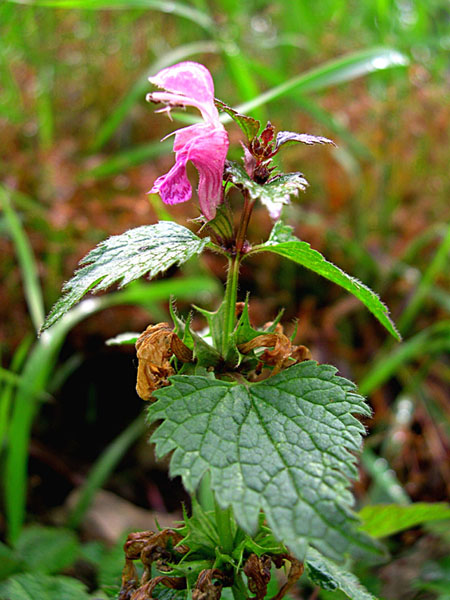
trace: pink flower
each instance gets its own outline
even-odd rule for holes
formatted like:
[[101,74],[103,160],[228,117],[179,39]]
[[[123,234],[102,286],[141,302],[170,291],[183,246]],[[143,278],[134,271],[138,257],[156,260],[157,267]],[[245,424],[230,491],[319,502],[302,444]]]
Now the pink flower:
[[214,103],[214,85],[210,73],[203,65],[187,61],[164,69],[148,80],[165,91],[149,93],[146,100],[167,104],[167,112],[174,106],[194,106],[201,112],[204,122],[183,128],[175,132],[175,138],[173,147],[176,157],[175,163],[168,173],[160,177],[155,181],[150,193],[159,193],[165,204],[174,204],[188,201],[192,195],[192,189],[186,173],[186,163],[190,160],[195,166],[199,174],[198,196],[201,211],[208,220],[214,219],[218,205],[222,202],[223,196],[222,184],[224,165],[229,143],[227,134],[219,119],[219,115]]

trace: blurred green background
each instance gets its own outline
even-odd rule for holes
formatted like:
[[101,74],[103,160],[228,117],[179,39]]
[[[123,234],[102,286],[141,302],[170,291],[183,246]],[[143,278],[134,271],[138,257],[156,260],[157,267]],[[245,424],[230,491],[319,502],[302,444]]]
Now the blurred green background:
[[[161,138],[176,127],[145,102],[149,75],[182,60],[202,61],[211,71],[219,98],[278,128],[332,137],[339,148],[291,148],[281,157],[284,170],[301,170],[310,182],[310,189],[285,210],[285,217],[299,236],[380,294],[405,338],[402,345],[392,341],[358,302],[329,282],[273,256],[247,263],[242,272],[241,293],[251,291],[251,315],[256,326],[271,320],[283,305],[288,332],[298,319],[298,342],[309,346],[316,361],[334,363],[343,375],[356,381],[374,409],[355,491],[359,508],[370,503],[438,502],[448,499],[450,488],[449,444],[450,306],[448,255],[450,250],[448,52],[450,45],[450,8],[445,0],[308,1],[224,0],[40,0],[0,3],[0,149],[1,351],[0,392],[1,536],[17,550],[9,571],[0,571],[0,577],[25,569],[16,563],[25,523],[66,527],[59,530],[72,545],[71,559],[52,570],[78,576],[93,589],[103,581],[96,567],[110,551],[88,539],[101,539],[88,519],[96,492],[102,488],[138,507],[163,513],[176,510],[184,496],[178,482],[169,482],[164,465],[155,463],[141,416],[143,405],[134,392],[136,369],[132,348],[105,345],[106,340],[125,331],[141,331],[150,323],[168,319],[168,296],[178,296],[180,313],[187,312],[190,301],[214,308],[219,300],[225,273],[222,259],[213,256],[168,273],[165,278],[83,302],[46,335],[36,339],[36,331],[81,257],[100,240],[129,228],[169,217],[182,223],[197,216],[193,203],[166,208],[146,195],[154,180],[172,164],[171,142],[159,143]],[[366,585],[383,599],[450,598],[450,566],[445,557],[444,527],[427,527],[398,535],[390,540],[392,564],[362,573]],[[249,236],[257,242],[268,236],[270,219],[261,208],[254,217]],[[239,129],[229,124],[232,158],[241,156]],[[317,597],[318,591],[305,589],[302,597]],[[72,567],[75,559],[96,568]],[[81,533],[82,546],[72,536],[71,529]]]

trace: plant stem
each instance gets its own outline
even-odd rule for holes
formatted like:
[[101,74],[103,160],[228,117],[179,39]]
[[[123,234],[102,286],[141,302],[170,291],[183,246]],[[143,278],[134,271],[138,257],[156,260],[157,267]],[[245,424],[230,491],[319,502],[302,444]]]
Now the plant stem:
[[236,307],[239,269],[245,244],[248,226],[255,201],[249,199],[248,193],[244,192],[244,204],[242,216],[235,239],[235,254],[229,259],[229,263],[223,309],[224,313],[222,347],[222,355],[226,360],[229,342],[229,338],[234,329],[236,320]]
[[231,507],[224,509],[221,508],[215,498],[214,503],[216,524],[221,546],[221,550],[223,554],[231,554],[233,550],[234,535],[232,526],[234,518],[233,516]]
[[224,300],[224,318],[223,327],[222,350],[223,357],[226,358],[229,343],[229,339],[235,327],[237,293],[240,259],[240,254],[238,253],[229,259],[229,263]]

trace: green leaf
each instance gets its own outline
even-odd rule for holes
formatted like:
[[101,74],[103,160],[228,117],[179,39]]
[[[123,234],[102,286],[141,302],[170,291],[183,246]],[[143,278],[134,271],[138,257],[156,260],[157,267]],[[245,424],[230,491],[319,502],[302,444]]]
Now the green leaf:
[[[210,347],[199,335],[192,332],[194,343],[197,347],[194,351],[194,355],[198,357],[198,364],[205,367],[216,366],[220,363],[224,363],[232,368],[238,365],[240,361],[240,355],[232,338],[226,354],[223,358],[217,349],[224,346],[223,341],[226,336],[224,323],[226,315],[226,304],[224,300],[216,311],[209,311],[196,306],[195,307],[206,319],[208,324],[209,334],[213,342],[214,348]],[[199,352],[203,345],[204,347],[202,353],[205,357],[202,361]]]
[[10,575],[16,572],[23,570],[23,563],[13,550],[4,544],[0,542],[0,580],[4,579]]
[[119,538],[112,548],[106,551],[101,558],[98,565],[98,572],[97,577],[98,583],[102,590],[110,597],[117,598],[120,589],[122,572],[124,564],[124,553],[123,546],[126,540],[126,534]]
[[149,407],[149,421],[164,420],[153,435],[158,457],[174,450],[171,461],[171,475],[181,475],[187,491],[194,492],[207,470],[211,472],[211,486],[221,507],[232,506],[238,523],[246,532],[253,534],[257,530],[259,511],[263,508],[269,526],[277,539],[287,545],[301,561],[304,557],[308,544],[312,544],[323,553],[340,560],[348,550],[360,554],[377,552],[369,538],[356,531],[357,520],[350,508],[353,502],[348,479],[356,477],[355,457],[351,453],[359,450],[364,427],[351,413],[369,415],[370,411],[362,397],[356,394],[354,384],[338,376],[334,367],[307,361],[290,368],[273,377],[251,385],[235,384],[198,376],[175,376],[171,378],[172,385],[154,392],[158,401]]
[[236,535],[235,542],[235,548],[233,551],[233,557],[238,558],[238,564],[242,564],[244,555],[244,551],[257,554],[257,556],[261,556],[263,554],[283,554],[288,553],[287,548],[275,538],[272,531],[267,526],[265,523],[265,515],[261,512],[259,516],[259,529],[256,535],[250,536],[239,530],[239,537],[242,538],[241,542],[238,544],[239,539]]
[[225,170],[225,174],[234,185],[247,191],[251,199],[258,199],[261,203],[265,205],[271,215],[279,215],[280,208],[284,205],[289,203],[291,195],[298,195],[298,191],[305,191],[308,183],[300,172],[289,173],[277,176],[273,178],[264,184],[257,183],[251,179],[245,170],[244,167],[233,161],[227,161]]
[[366,506],[358,513],[363,523],[360,529],[375,537],[385,537],[416,526],[425,523],[438,520],[450,519],[450,504],[446,503],[416,503],[404,506],[395,504],[386,504]]
[[215,548],[220,544],[220,540],[214,518],[209,517],[215,513],[204,511],[198,501],[193,496],[192,501],[192,516],[188,517],[184,509],[184,526],[178,530],[183,536],[183,543],[189,546],[190,552],[196,553],[201,552],[201,556],[210,556],[215,557]]
[[238,346],[249,341],[262,334],[262,331],[254,329],[251,324],[250,321],[248,306],[248,295],[247,295],[242,313],[239,318],[236,327],[234,334],[235,340],[236,345]]
[[14,576],[5,581],[0,587],[0,600],[89,600],[89,596],[86,588],[84,584],[78,580],[72,578],[61,576],[54,576],[30,574],[27,573]]
[[26,565],[28,571],[44,573],[54,573],[60,571],[65,567],[69,565],[76,559],[79,549],[79,544],[75,534],[71,531],[60,528],[56,528],[36,526],[31,526],[23,530],[23,531],[15,547],[16,554]]
[[326,259],[317,251],[311,248],[308,243],[300,240],[292,234],[292,228],[285,225],[279,220],[274,227],[267,242],[255,247],[248,255],[260,252],[269,251],[289,259],[311,270],[342,287],[359,299],[380,322],[398,340],[402,339],[389,315],[389,311],[374,292],[357,279],[352,277]]
[[259,336],[264,333],[270,333],[274,332],[284,313],[284,309],[281,309],[275,319],[270,325],[264,329],[254,329],[250,323],[249,310],[248,306],[249,302],[249,295],[247,295],[242,313],[238,320],[234,334],[235,342],[236,346],[243,344]]
[[215,104],[218,109],[228,114],[240,127],[247,137],[250,142],[258,133],[260,128],[260,122],[253,118],[242,114],[233,109],[220,100],[215,99]]
[[200,239],[188,229],[173,222],[162,221],[157,224],[135,228],[120,235],[113,236],[102,242],[85,256],[80,262],[81,267],[63,287],[64,294],[53,307],[41,330],[47,329],[85,295],[89,291],[95,293],[106,289],[115,283],[121,288],[148,273],[150,278],[176,264],[180,265],[196,254],[201,253],[208,242],[209,238]]
[[191,597],[188,590],[177,590],[171,589],[162,585],[158,585],[152,592],[152,597],[155,600],[186,600]]
[[[192,368],[207,368],[217,366],[222,360],[219,352],[200,335],[191,329],[190,325],[192,318],[191,313],[185,321],[178,315],[175,307],[172,303],[170,309],[172,319],[174,324],[174,331],[182,340],[185,345],[193,351],[196,364],[194,365],[187,363],[182,367],[183,373]],[[207,310],[204,312],[210,314]]]
[[374,596],[367,591],[358,580],[356,576],[330,560],[314,549],[310,548],[307,553],[305,564],[308,576],[314,584],[321,587],[322,589],[331,591],[340,590],[346,594],[351,600],[375,600]]
[[134,345],[141,334],[137,332],[125,332],[106,340],[105,343],[107,346],[124,345]]

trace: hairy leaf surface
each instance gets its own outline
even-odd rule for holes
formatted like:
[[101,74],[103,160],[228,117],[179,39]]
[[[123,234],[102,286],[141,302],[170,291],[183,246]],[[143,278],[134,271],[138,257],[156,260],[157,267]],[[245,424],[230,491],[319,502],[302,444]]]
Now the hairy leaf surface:
[[312,582],[324,589],[332,591],[339,590],[345,593],[351,600],[376,600],[358,580],[356,576],[328,559],[320,553],[311,547],[307,553],[305,564],[307,573]]
[[89,291],[95,293],[106,289],[115,283],[120,288],[147,274],[152,277],[176,264],[180,265],[196,254],[201,253],[209,241],[209,238],[200,239],[187,228],[169,221],[162,221],[157,224],[135,228],[120,235],[113,236],[102,242],[85,256],[80,262],[81,267],[63,287],[64,294],[53,307],[41,330],[48,328]]
[[359,449],[364,428],[351,413],[369,415],[370,411],[352,383],[338,376],[334,367],[307,361],[287,369],[275,376],[254,384],[237,384],[200,376],[175,376],[171,378],[171,385],[154,393],[158,401],[149,408],[149,421],[164,420],[153,435],[158,457],[174,450],[171,462],[171,475],[182,475],[184,486],[192,493],[207,471],[211,472],[211,486],[222,508],[232,505],[237,521],[246,532],[253,533],[257,530],[259,511],[263,509],[269,525],[277,539],[286,544],[299,559],[303,559],[309,543],[328,556],[340,560],[348,550],[359,554],[373,551],[372,541],[356,529],[358,521],[350,509],[353,501],[348,480],[357,476],[353,453]]
[[282,146],[288,146],[297,143],[303,143],[307,145],[320,144],[330,144],[334,146],[336,145],[333,141],[325,137],[321,136],[316,136],[309,134],[301,134],[289,131],[279,131],[276,137],[276,141],[275,148],[277,150]]
[[58,528],[37,526],[31,526],[24,529],[17,543],[15,548],[17,556],[21,558],[26,565],[28,570],[35,572],[48,573],[55,573],[60,571],[72,563],[76,558],[79,551],[79,543],[73,531]]
[[270,214],[276,213],[279,209],[280,205],[289,204],[291,196],[298,195],[299,191],[305,191],[308,184],[302,173],[298,172],[289,173],[277,176],[263,185],[252,180],[247,173],[242,165],[235,162],[227,161],[226,166],[225,173],[236,186],[247,191],[251,199],[257,199],[266,206]]
[[253,248],[252,253],[267,251],[275,253],[291,260],[311,270],[344,288],[358,298],[391,334],[397,339],[402,339],[389,316],[389,312],[387,308],[373,291],[357,279],[349,275],[332,263],[326,260],[321,253],[311,248],[308,243],[300,240],[292,234],[292,228],[285,225],[279,220],[274,227],[267,242]]
[[80,581],[70,577],[62,576],[51,576],[40,574],[23,573],[12,577],[7,580],[0,585],[0,600],[89,600],[89,595],[86,586]]

